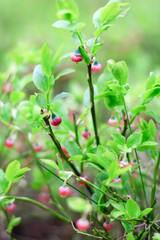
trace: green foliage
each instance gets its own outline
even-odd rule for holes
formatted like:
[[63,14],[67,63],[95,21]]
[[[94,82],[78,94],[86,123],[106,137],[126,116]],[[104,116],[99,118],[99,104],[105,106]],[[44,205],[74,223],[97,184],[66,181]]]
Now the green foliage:
[[91,209],[91,205],[86,200],[79,197],[71,197],[67,199],[67,204],[69,208],[73,211],[77,212],[81,212],[81,213],[90,211]]
[[25,173],[26,172],[30,170],[28,167],[22,168],[21,169],[20,163],[16,160],[14,161],[7,166],[5,174],[6,174],[6,177],[10,184],[15,183],[13,182],[17,182],[19,181],[21,177],[23,177]]
[[49,49],[47,45],[48,44],[44,44],[42,49],[41,58],[41,63],[44,74],[45,74],[49,77],[51,73],[52,65],[52,57]]
[[41,65],[37,65],[34,70],[33,75],[33,81],[36,87],[40,90],[44,92],[47,92],[49,87],[49,82],[48,78],[44,73],[42,69]]
[[19,225],[21,221],[21,217],[15,217],[13,214],[12,217],[8,225],[8,227],[6,231],[9,233],[11,233],[14,227],[18,226]]
[[78,7],[74,0],[57,0],[57,10],[58,8],[57,14],[58,18],[66,20],[70,20],[68,21],[72,22],[78,19],[79,15],[79,12]]

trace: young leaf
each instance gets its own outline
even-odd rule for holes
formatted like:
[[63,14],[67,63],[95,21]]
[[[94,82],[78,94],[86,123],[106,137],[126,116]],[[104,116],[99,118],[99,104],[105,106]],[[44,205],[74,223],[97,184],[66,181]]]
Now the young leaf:
[[103,8],[104,7],[100,8],[93,14],[93,24],[94,24],[96,28],[100,28],[102,24],[100,20],[100,15]]
[[63,29],[69,30],[70,28],[71,23],[69,21],[63,20],[59,20],[57,21],[52,24],[53,27]]
[[144,216],[149,214],[153,209],[154,208],[147,208],[141,212],[139,216],[140,218]]
[[66,148],[68,152],[71,156],[78,155],[82,155],[82,152],[80,148],[75,142],[67,140],[65,143]]
[[115,20],[117,16],[118,16],[120,12],[120,8],[119,4],[120,3],[114,2],[110,4],[107,4],[102,10],[99,17],[100,17],[100,22],[101,20],[102,24],[107,24]]
[[6,122],[9,122],[11,119],[11,105],[9,103],[5,103],[2,108],[1,111],[1,115],[2,119]]
[[56,101],[63,98],[71,97],[72,95],[71,94],[66,92],[63,92],[57,95],[52,99],[51,104]]
[[129,233],[126,238],[126,240],[134,240],[136,238],[134,238],[132,233]]
[[136,132],[132,134],[128,137],[127,142],[127,148],[135,148],[140,145],[140,144],[142,140],[142,134],[137,132]]
[[146,106],[145,105],[141,105],[136,107],[135,107],[131,109],[131,111],[134,115],[138,116],[136,115],[140,115],[141,111],[145,111],[146,110]]
[[68,74],[75,72],[75,70],[73,69],[67,68],[69,69],[65,69],[58,73],[56,77],[55,76],[55,81],[59,79],[61,77]]
[[8,181],[4,172],[1,168],[0,171],[0,193],[7,193],[9,189],[10,186],[9,181]]
[[128,75],[129,75],[127,66],[125,62],[123,61],[116,63],[114,66],[112,70],[112,74],[113,74],[116,80],[118,80],[120,85],[125,85],[128,81]]
[[49,82],[48,78],[44,73],[42,69],[41,65],[37,65],[34,70],[33,75],[33,81],[35,85],[38,89],[42,91],[47,92],[49,87]]
[[126,206],[125,204],[126,210],[128,214],[129,218],[134,218],[135,216],[135,218],[139,216],[141,212],[139,207],[136,202],[132,199],[129,199],[126,204]]
[[39,94],[36,95],[36,102],[39,107],[43,109],[45,109],[47,105],[46,97],[43,95],[39,93]]
[[150,72],[149,78],[147,80],[146,86],[146,90],[152,89],[152,88],[156,82],[156,77],[154,73],[152,72]]
[[74,0],[57,0],[57,5],[58,13],[57,11],[58,18],[66,20],[73,22],[77,20],[79,16],[79,12],[78,7]]
[[44,73],[49,77],[50,73],[51,75],[52,61],[52,57],[49,49],[47,45],[48,44],[44,44],[42,49],[41,58],[41,65]]
[[142,98],[143,100],[143,104],[149,103],[152,99],[160,93],[160,87],[154,87],[154,88],[147,90],[144,94],[143,92]]
[[124,146],[125,144],[125,137],[118,133],[113,133],[115,134],[112,134],[113,139],[115,140],[118,145]]
[[6,231],[6,232],[11,233],[13,228],[20,224],[21,221],[21,217],[17,217],[17,219],[13,214],[12,217],[8,225],[8,227]]
[[53,167],[54,169],[59,170],[59,169],[58,165],[53,161],[55,160],[47,159],[40,159],[41,161],[49,166]]
[[20,163],[16,160],[12,162],[7,166],[6,171],[6,176],[7,180],[11,183],[19,181],[19,179],[23,176],[25,172],[29,171],[30,169],[26,167],[27,168],[24,168],[20,169]]
[[103,45],[103,43],[96,43],[91,49],[92,54],[95,54]]

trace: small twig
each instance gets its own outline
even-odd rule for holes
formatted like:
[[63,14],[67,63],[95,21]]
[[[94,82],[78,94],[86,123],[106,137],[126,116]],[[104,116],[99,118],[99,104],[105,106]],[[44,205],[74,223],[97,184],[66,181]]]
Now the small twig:
[[90,99],[91,113],[93,124],[94,130],[96,141],[97,147],[100,143],[97,127],[96,116],[95,110],[94,97],[94,89],[92,81],[91,68],[91,64],[89,64],[88,67],[88,79],[87,77],[89,87],[90,95]]

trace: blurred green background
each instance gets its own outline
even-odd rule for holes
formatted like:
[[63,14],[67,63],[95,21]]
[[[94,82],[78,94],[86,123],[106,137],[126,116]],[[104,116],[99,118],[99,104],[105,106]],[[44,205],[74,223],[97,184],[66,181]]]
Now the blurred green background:
[[[104,45],[98,53],[98,59],[105,68],[106,64],[106,61],[111,58],[115,60],[126,60],[130,73],[130,83],[132,87],[132,93],[138,95],[144,86],[143,82],[147,79],[149,72],[153,71],[158,73],[160,69],[159,59],[160,53],[160,27],[159,29],[160,17],[159,13],[160,5],[160,0],[130,0],[131,8],[127,14],[123,19],[118,19],[114,25],[106,32],[102,36],[102,40],[104,41]],[[0,71],[5,71],[8,63],[7,53],[20,46],[23,50],[24,44],[27,45],[29,50],[36,46],[41,47],[45,41],[53,51],[53,54],[63,42],[65,43],[64,52],[74,51],[75,47],[71,39],[71,33],[61,30],[55,29],[51,26],[53,22],[57,20],[56,13],[56,0],[0,0]],[[86,35],[86,39],[93,37],[94,27],[92,23],[92,15],[98,8],[103,6],[109,1],[103,0],[86,0],[80,1],[76,0],[80,10],[80,20],[87,23],[83,31]],[[80,69],[75,79],[79,80],[85,77],[82,72],[84,68],[83,64],[77,67]],[[76,66],[68,60],[67,67]]]

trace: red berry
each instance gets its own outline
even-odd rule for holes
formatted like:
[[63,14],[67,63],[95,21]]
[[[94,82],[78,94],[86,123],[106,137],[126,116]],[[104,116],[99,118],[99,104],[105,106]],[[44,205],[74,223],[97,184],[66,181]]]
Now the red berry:
[[70,188],[66,186],[60,186],[58,189],[60,195],[62,195],[60,196],[64,198],[65,197],[69,196],[70,194]]
[[42,149],[42,145],[41,144],[37,144],[33,146],[34,151],[36,152],[40,152]]
[[89,129],[86,129],[82,131],[81,135],[86,139],[88,139],[89,136],[91,136],[91,132],[89,131],[87,130]]
[[66,157],[70,158],[71,157],[67,151],[65,145],[64,145],[61,147],[63,152],[66,156]]
[[[87,183],[84,181],[78,181],[78,183],[82,186],[83,186]],[[81,176],[79,177],[83,180],[87,180],[88,182],[88,178],[85,176]]]
[[113,117],[108,120],[108,124],[112,127],[117,127],[118,123],[118,119]]
[[97,72],[101,70],[102,66],[102,65],[97,62],[99,61],[94,61],[91,66],[91,71],[93,72]]
[[54,126],[58,126],[62,121],[63,120],[59,117],[58,117],[54,114],[52,114],[52,120],[51,118],[50,123]]
[[77,48],[74,53],[74,54],[71,55],[71,59],[72,61],[78,63],[76,62],[81,62],[83,59],[83,57],[82,57],[80,52]]
[[81,62],[83,59],[83,57],[79,55],[72,54],[71,57],[71,59],[72,61],[78,63],[76,62]]
[[103,226],[108,232],[112,230],[113,228],[113,223],[111,221],[108,225],[105,221],[103,224]]
[[85,231],[89,229],[90,225],[90,222],[86,219],[81,218],[76,221],[76,226],[78,230],[82,231],[86,232]]
[[45,193],[40,193],[38,196],[39,203],[40,202],[44,204],[47,204],[49,201],[49,195]]
[[7,205],[6,208],[6,209],[8,213],[13,213],[11,212],[15,211],[16,206],[15,203],[11,203]]
[[115,178],[117,179],[112,180],[112,182],[118,183],[122,183],[122,180],[119,178]]
[[12,148],[14,145],[14,141],[13,140],[8,138],[8,139],[5,140],[5,146],[8,148]]

